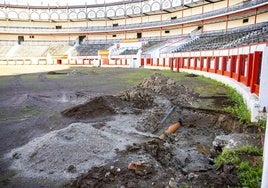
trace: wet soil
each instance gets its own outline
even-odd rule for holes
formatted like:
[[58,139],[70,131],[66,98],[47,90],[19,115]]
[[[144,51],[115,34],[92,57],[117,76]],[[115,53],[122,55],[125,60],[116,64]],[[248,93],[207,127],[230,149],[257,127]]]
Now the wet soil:
[[[225,105],[230,105],[226,93],[226,88],[221,85],[216,87],[205,82],[194,75],[172,74],[173,78],[160,71],[146,70],[145,79],[140,78],[136,83],[123,82],[128,76],[144,70],[134,69],[95,69],[91,68],[79,69],[75,68],[62,71],[2,77],[0,101],[1,107],[0,114],[1,132],[0,130],[1,180],[0,185],[6,187],[149,187],[175,187],[179,186],[194,187],[233,187],[238,186],[238,182],[235,167],[230,165],[217,169],[213,162],[215,152],[212,143],[217,135],[228,134],[235,132],[243,132],[235,118],[221,111]],[[183,121],[177,131],[171,134],[165,134],[165,139],[160,139],[159,135],[164,134],[168,127],[179,121]],[[199,92],[198,86],[207,87],[206,91]],[[130,164],[135,165],[134,169],[129,168]],[[213,88],[215,92],[208,88]]]

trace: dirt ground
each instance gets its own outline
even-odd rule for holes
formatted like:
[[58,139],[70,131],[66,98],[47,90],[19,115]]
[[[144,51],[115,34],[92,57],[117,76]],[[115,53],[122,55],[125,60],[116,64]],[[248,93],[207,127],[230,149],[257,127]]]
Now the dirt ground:
[[[217,169],[213,162],[216,152],[212,144],[216,136],[243,132],[239,127],[239,123],[229,115],[222,111],[223,107],[230,104],[226,95],[227,89],[222,85],[216,85],[198,78],[197,76],[178,73],[169,73],[155,70],[113,68],[81,68],[74,67],[63,70],[46,69],[40,72],[31,74],[18,74],[0,77],[0,153],[1,157],[0,170],[0,187],[168,187],[175,187],[179,186],[192,187],[237,187],[238,180],[233,166],[227,166]],[[166,132],[170,125],[178,123],[179,127],[172,135]],[[165,139],[159,139],[164,132]]]

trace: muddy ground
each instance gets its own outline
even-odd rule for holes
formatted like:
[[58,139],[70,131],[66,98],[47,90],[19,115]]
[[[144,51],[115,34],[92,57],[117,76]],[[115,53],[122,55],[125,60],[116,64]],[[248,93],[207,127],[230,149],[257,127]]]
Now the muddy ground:
[[[234,166],[215,167],[213,160],[217,152],[212,144],[216,136],[242,132],[251,135],[255,130],[243,130],[234,118],[223,112],[223,107],[231,105],[226,94],[225,86],[200,79],[195,75],[162,72],[155,70],[133,69],[71,68],[71,69],[1,77],[0,114],[0,121],[1,187],[167,187],[175,187],[179,186],[192,187],[232,187],[239,186]],[[179,121],[180,126],[173,134],[165,134],[164,140],[159,138],[170,126]],[[258,138],[247,142],[259,142]]]

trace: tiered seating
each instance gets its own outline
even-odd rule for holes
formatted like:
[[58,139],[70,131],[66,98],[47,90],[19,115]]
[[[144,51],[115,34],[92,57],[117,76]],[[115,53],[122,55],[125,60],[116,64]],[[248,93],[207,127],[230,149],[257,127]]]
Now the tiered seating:
[[252,29],[251,30],[249,26],[248,29],[242,29],[234,31],[224,32],[206,33],[200,34],[200,36],[196,38],[193,39],[189,38],[188,41],[183,44],[173,51],[171,52],[177,52],[194,51],[205,50],[218,49],[229,48],[246,45],[262,42],[268,40],[268,24],[264,25],[266,26],[260,26]]
[[[6,54],[9,56],[14,57],[42,57],[43,53],[47,50],[48,46],[39,46],[17,45],[15,50],[11,54],[7,52]],[[10,49],[15,47],[14,46],[10,48]]]
[[44,52],[47,50],[48,46],[42,45],[35,46],[29,45],[21,45],[15,44],[12,46],[0,46],[0,56],[3,57],[42,57]]
[[113,45],[111,44],[82,44],[78,45],[75,49],[75,51],[71,54],[76,54],[78,56],[94,56],[98,55],[98,51],[100,50],[107,49],[111,46]]
[[244,36],[239,37],[235,40],[234,40],[230,43],[224,46],[225,47],[233,47],[245,45],[253,43],[265,42],[264,41],[268,40],[268,26],[265,27],[256,29],[256,30],[245,32]]
[[50,45],[47,49],[47,50],[41,55],[45,57],[45,55],[46,57],[48,53],[49,54],[53,56],[54,55],[63,55],[63,54],[67,55],[66,53],[71,47],[72,46],[61,44],[57,44],[55,45]]
[[137,54],[139,49],[128,49],[124,50],[121,54],[120,52],[120,55],[136,55]]
[[148,41],[148,43],[143,46],[142,49],[143,53],[145,53],[149,51],[151,51],[157,48],[159,48],[165,45],[166,44],[166,40],[161,40],[163,41],[158,40],[160,41]]
[[0,49],[0,57],[5,57],[6,55],[12,47],[13,46],[4,46],[6,45],[2,46],[1,44]]
[[32,43],[27,42],[23,42],[21,45],[16,44],[10,45],[1,44],[0,47],[0,57],[45,57],[49,54],[53,56],[54,55],[63,55],[63,54],[67,55],[66,52],[72,47],[66,44],[55,44],[51,45],[51,43],[46,43],[42,44],[39,42],[30,42]]
[[120,48],[116,48],[114,47],[110,49],[109,50],[110,55],[119,55],[124,52],[125,49]]

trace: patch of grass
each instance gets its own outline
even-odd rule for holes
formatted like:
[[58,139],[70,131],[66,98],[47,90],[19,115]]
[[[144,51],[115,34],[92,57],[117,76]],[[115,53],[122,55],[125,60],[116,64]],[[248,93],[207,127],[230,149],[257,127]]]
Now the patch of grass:
[[[125,74],[119,74],[116,76],[121,82],[126,83],[130,85],[136,85],[146,78],[147,78],[151,75],[153,75],[156,71],[152,71],[154,70],[139,68],[141,69],[135,69],[134,71],[123,73]],[[160,71],[158,70],[157,70],[158,73]]]
[[217,86],[223,86],[224,84],[215,80],[201,75],[202,76],[198,76],[197,79],[207,83],[207,84]]
[[149,69],[139,68],[141,69],[137,69],[137,71],[133,71],[126,74],[120,75],[120,78],[125,82],[132,85],[135,85],[139,83],[144,79],[147,78],[152,75],[156,73],[159,73],[163,75],[171,78],[176,81],[179,81],[183,79],[186,74],[184,73],[179,73],[174,71],[168,70],[161,70]]
[[10,181],[10,177],[14,176],[18,173],[17,170],[11,170],[7,172],[6,173],[0,174],[0,187],[7,187],[7,186]]
[[227,92],[227,90],[226,85],[225,85],[222,83],[217,81],[210,78],[209,78],[202,76],[198,76],[197,78],[196,76],[197,84],[195,90],[195,91],[204,95],[212,95],[223,94]]
[[8,119],[8,118],[7,114],[3,111],[2,110],[1,108],[0,113],[0,120],[7,121]]
[[228,87],[228,95],[232,104],[234,105],[226,107],[225,106],[225,111],[232,114],[234,116],[238,118],[239,120],[240,121],[244,123],[246,122],[250,122],[250,113],[241,95],[234,89],[230,87]]
[[38,74],[23,74],[21,75],[20,76],[20,80],[22,83],[26,83],[33,80],[37,80],[38,78]]
[[237,166],[238,174],[239,181],[240,181],[243,187],[257,188],[261,186],[262,170],[262,166],[252,166],[247,160],[246,162],[242,162]]
[[260,118],[256,124],[260,131],[262,131],[266,129],[266,122],[267,122],[266,118],[261,118],[261,120]]
[[38,115],[39,112],[35,109],[32,108],[27,105],[26,105],[22,107],[23,111],[25,112],[23,116],[24,118],[28,118],[32,116]]
[[4,88],[4,87],[8,86],[11,79],[11,77],[5,76],[1,76],[0,81],[0,88]]
[[228,164],[236,164],[237,171],[240,184],[244,187],[250,187],[254,188],[256,187],[260,187],[262,174],[262,157],[263,151],[262,149],[255,146],[247,145],[234,150],[224,149],[222,153],[216,158],[215,162],[217,166],[220,166],[225,163]]
[[176,81],[181,81],[179,80],[185,79],[185,75],[188,73],[179,72],[181,73],[179,73],[175,71],[166,70],[162,70],[161,73],[162,74],[171,78]]
[[46,74],[46,78],[49,79],[62,79],[66,77],[67,76],[69,75],[65,74]]
[[219,166],[225,163],[237,163],[241,162],[239,156],[242,155],[250,155],[261,156],[263,152],[263,150],[262,149],[255,146],[250,145],[246,145],[234,150],[227,149],[225,148],[221,154],[216,159],[216,165]]
[[236,150],[232,150],[224,149],[222,153],[216,158],[215,162],[217,166],[220,166],[225,163],[229,164],[230,163],[238,163],[240,159],[239,160],[238,153]]

